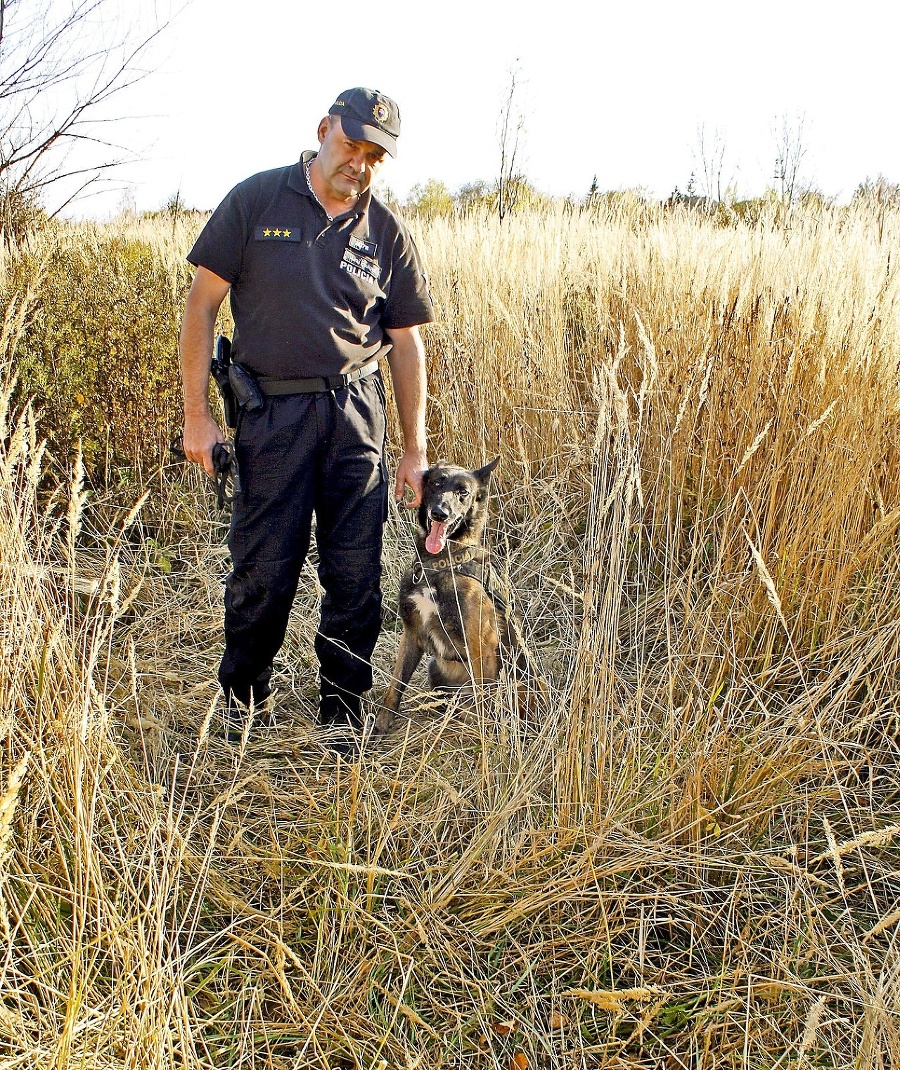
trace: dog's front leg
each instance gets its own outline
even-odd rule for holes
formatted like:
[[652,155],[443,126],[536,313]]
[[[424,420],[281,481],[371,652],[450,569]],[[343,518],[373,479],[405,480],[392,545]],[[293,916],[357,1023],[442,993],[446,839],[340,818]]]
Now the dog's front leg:
[[467,618],[465,631],[468,665],[474,681],[478,685],[496,682],[499,676],[499,662],[498,653],[499,639],[496,627],[496,619],[494,613],[483,610],[478,615],[472,614]]
[[395,715],[399,710],[403,694],[424,653],[412,635],[410,629],[404,626],[393,670],[391,683],[384,696],[381,708],[375,718],[375,729],[380,733],[388,731],[392,724]]

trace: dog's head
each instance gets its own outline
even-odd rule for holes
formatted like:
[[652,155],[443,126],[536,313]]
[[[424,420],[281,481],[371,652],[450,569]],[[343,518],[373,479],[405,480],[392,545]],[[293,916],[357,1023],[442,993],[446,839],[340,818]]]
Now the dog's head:
[[423,473],[423,495],[418,514],[419,525],[425,540],[425,548],[430,555],[440,553],[449,541],[479,542],[487,516],[487,500],[490,475],[499,461],[499,456],[479,469],[471,471],[440,461]]

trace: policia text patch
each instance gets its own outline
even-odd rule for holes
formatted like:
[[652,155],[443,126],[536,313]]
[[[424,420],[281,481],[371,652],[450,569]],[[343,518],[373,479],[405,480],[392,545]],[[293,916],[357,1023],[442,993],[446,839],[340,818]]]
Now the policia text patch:
[[378,282],[381,272],[381,268],[377,260],[354,251],[348,246],[344,251],[340,267],[350,274],[374,283]]

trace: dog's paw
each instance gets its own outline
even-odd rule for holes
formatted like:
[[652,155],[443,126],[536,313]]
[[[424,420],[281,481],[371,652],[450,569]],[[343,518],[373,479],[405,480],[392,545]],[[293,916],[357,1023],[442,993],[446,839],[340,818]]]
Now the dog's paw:
[[388,732],[392,726],[395,718],[395,714],[393,710],[386,707],[382,706],[376,714],[374,720],[374,730],[376,734],[382,735]]

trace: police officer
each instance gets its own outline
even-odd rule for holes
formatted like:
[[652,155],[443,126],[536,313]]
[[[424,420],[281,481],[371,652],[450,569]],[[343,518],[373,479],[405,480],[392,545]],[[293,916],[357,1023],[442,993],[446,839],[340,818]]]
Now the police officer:
[[417,327],[434,316],[417,250],[403,223],[371,194],[370,185],[387,155],[394,156],[401,123],[396,103],[378,91],[356,87],[340,95],[318,127],[319,151],[305,151],[297,164],[257,174],[235,187],[211,216],[187,258],[197,269],[186,303],[181,335],[185,455],[212,475],[212,448],[225,437],[209,411],[208,388],[214,325],[221,302],[229,294],[235,326],[232,357],[255,377],[263,398],[262,407],[241,409],[234,440],[242,488],[235,500],[229,542],[233,566],[225,593],[225,649],[219,672],[232,739],[241,731],[249,708],[260,709],[269,695],[273,660],[282,643],[311,535],[313,513],[323,596],[315,647],[320,667],[320,723],[348,728],[361,725],[360,695],[372,686],[371,656],[381,624],[381,553],[388,489],[384,459],[385,397],[379,362],[384,356],[390,368],[404,442],[393,490],[398,501],[411,488],[410,508],[419,504],[426,459],[424,351]]

